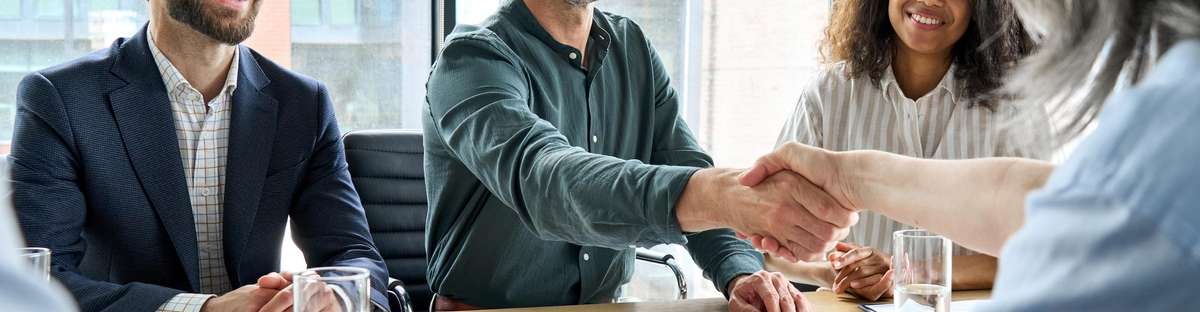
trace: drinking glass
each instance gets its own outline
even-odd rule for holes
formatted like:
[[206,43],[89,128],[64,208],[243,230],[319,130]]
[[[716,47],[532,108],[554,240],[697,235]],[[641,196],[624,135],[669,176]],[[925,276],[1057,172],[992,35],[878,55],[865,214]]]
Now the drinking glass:
[[42,280],[49,281],[50,279],[50,270],[51,252],[48,248],[34,247],[30,247],[26,248],[20,248],[18,252],[32,267],[37,277]]
[[893,274],[893,289],[894,305],[898,311],[932,311],[941,312],[949,310],[951,300],[952,262],[952,242],[945,237],[923,230],[902,230],[894,232]]
[[293,279],[293,311],[300,312],[334,311],[347,312],[368,312],[371,308],[369,297],[370,284],[369,279],[369,273],[366,269],[351,267],[319,267],[310,269],[294,274]]

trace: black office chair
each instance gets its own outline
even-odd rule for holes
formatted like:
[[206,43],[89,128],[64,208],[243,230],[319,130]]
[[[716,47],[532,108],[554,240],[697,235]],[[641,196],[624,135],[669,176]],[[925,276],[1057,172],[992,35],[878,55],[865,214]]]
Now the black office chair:
[[[424,182],[422,133],[418,130],[361,130],[347,133],[344,138],[346,154],[352,179],[363,203],[372,235],[393,279],[389,287],[392,291],[393,298],[406,303],[409,310],[400,310],[395,303],[392,311],[426,311],[433,296],[425,277],[426,268],[424,242],[425,222],[428,208]],[[677,282],[678,299],[686,299],[688,295],[685,277],[670,254],[638,248],[636,259],[666,266],[673,272]]]
[[420,131],[386,130],[353,131],[344,136],[346,155],[353,182],[363,204],[373,239],[390,272],[389,290],[392,303],[391,309],[396,312],[427,311],[432,294],[426,278],[424,235],[427,206],[423,170],[423,151]]

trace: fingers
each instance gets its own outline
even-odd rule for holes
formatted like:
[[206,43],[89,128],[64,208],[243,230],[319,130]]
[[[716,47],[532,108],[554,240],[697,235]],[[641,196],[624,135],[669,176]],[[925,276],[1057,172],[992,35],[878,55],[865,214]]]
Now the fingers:
[[765,272],[761,271],[751,276],[754,280],[749,281],[748,286],[752,288],[765,307],[765,312],[782,312],[780,305],[781,299],[780,295],[776,289],[768,280],[762,276]]
[[759,237],[759,241],[761,246],[766,250],[770,251],[774,251],[779,250],[781,246],[778,241],[772,238]]
[[892,272],[890,270],[881,275],[875,275],[880,277],[878,281],[866,287],[859,288],[855,288],[855,292],[859,294],[860,297],[873,301],[877,301],[885,296],[889,295],[891,288],[891,278]]
[[797,305],[797,311],[800,312],[813,311],[813,308],[811,304],[803,294],[797,290],[793,295],[794,300]]
[[777,167],[772,168],[767,164],[774,161],[767,158],[773,157],[774,152],[758,159],[753,167],[746,171],[739,177],[739,181],[742,185],[751,187],[759,184],[769,176],[781,170]]
[[327,293],[331,293],[325,283],[317,281],[304,283],[303,285],[294,296],[299,296],[302,300],[298,301],[304,303],[304,310],[313,311],[323,311],[330,305],[326,297]]
[[795,161],[802,161],[794,156],[796,150],[803,147],[797,143],[790,143],[782,146],[770,153],[759,158],[751,169],[746,171],[739,177],[739,181],[742,185],[749,186],[754,186],[760,183],[768,177],[780,171],[787,170],[796,171],[794,167],[790,162]]
[[855,280],[850,281],[850,288],[855,289],[860,289],[869,287],[876,284],[883,279],[884,274],[875,274],[861,279]]
[[287,281],[289,285],[293,280],[293,272],[286,271],[282,271],[278,274]]
[[754,248],[758,249],[793,263],[799,261],[799,260],[795,253],[782,245],[778,240],[770,237],[766,237],[756,234],[750,236],[750,242]]
[[860,265],[851,266],[846,269],[838,271],[837,275],[835,278],[835,283],[844,283],[848,287],[852,287],[851,282],[864,279],[873,275],[882,274],[889,270],[887,266],[875,265],[866,266]]
[[774,247],[771,252],[793,263],[797,262],[802,258],[806,259],[815,252],[804,246],[788,240],[785,240],[781,242],[773,238],[768,237],[763,239],[764,243],[768,243]]
[[290,283],[290,273],[288,279],[279,273],[272,272],[259,278],[257,281],[257,285],[262,288],[281,290],[287,287]]
[[292,292],[290,287],[289,287],[279,292],[258,311],[261,312],[284,312],[288,310],[292,307],[293,301]]
[[[235,305],[242,307],[241,309],[252,311],[256,311],[270,302],[280,291],[272,289],[259,287],[255,285],[245,285],[252,288],[247,291],[243,291],[242,295],[234,297]],[[239,288],[240,291],[243,288]]]
[[[872,257],[878,258],[874,248],[857,248],[846,253],[842,256],[833,260],[832,262],[833,268],[839,270],[845,267],[854,264],[864,259],[881,260],[879,259],[873,259]],[[870,264],[877,264],[873,262]]]
[[841,252],[848,252],[852,250],[861,247],[856,245],[844,242],[838,242],[835,246],[835,250]]
[[[843,206],[828,193],[806,177],[800,176],[796,184],[796,190],[790,193],[795,201],[805,208],[809,213],[821,220],[830,224],[830,228],[835,228],[845,229],[855,224],[858,219],[858,214],[853,210]],[[827,236],[833,237],[832,233]]]
[[849,275],[856,267],[853,267],[837,271],[834,280],[833,287],[834,293],[838,294],[845,293],[848,288],[849,290],[849,283],[846,282],[846,279]]
[[826,259],[830,264],[832,270],[832,264],[835,260],[840,258],[841,257],[845,254],[845,252],[839,251],[833,251],[826,255]]
[[729,311],[734,312],[764,312],[764,309],[760,301],[754,300],[755,303],[751,303],[746,299],[739,296],[734,296],[731,300],[729,306]]
[[793,294],[794,287],[790,283],[781,273],[775,272],[771,272],[769,275],[769,280],[775,287],[777,292],[780,296],[779,306],[781,311],[790,312],[796,310],[796,305]]

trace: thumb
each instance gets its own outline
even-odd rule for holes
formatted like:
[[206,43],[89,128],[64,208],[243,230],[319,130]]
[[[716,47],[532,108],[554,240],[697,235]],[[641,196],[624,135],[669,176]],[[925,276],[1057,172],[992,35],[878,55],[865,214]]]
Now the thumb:
[[289,283],[287,279],[286,279],[278,273],[273,272],[259,278],[257,283],[258,287],[278,290],[285,288]]
[[755,163],[753,167],[746,171],[739,177],[739,181],[742,185],[750,187],[754,186],[760,183],[768,177],[780,171],[788,169],[785,158],[785,150],[787,145],[759,158]]
[[835,248],[837,251],[844,252],[848,252],[852,250],[857,248],[857,246],[848,243],[842,242],[837,242]]
[[771,174],[764,165],[760,164],[764,161],[760,159],[755,165],[748,170],[742,173],[738,182],[744,186],[752,187],[760,183],[764,180]]

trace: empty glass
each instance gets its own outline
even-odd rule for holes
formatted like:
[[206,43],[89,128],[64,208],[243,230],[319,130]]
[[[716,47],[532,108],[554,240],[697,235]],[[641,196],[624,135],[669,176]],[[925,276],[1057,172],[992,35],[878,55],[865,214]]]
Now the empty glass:
[[29,262],[34,270],[33,273],[40,279],[48,281],[50,280],[50,270],[51,252],[48,248],[34,247],[30,247],[26,248],[20,248],[18,252],[22,258]]
[[334,311],[347,312],[367,312],[371,310],[371,303],[369,299],[370,279],[369,273],[366,269],[351,267],[320,267],[310,269],[294,274],[292,287],[294,300],[293,305],[293,311],[300,312]]
[[893,274],[893,287],[894,305],[898,311],[935,311],[940,312],[949,310],[951,300],[952,262],[952,242],[944,237],[924,230],[902,230],[894,232]]

